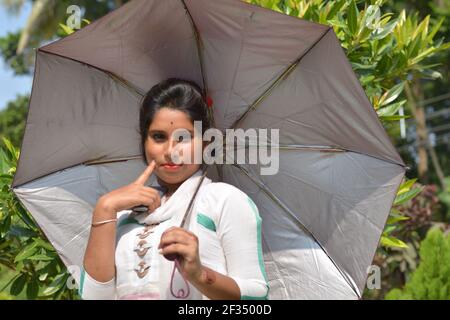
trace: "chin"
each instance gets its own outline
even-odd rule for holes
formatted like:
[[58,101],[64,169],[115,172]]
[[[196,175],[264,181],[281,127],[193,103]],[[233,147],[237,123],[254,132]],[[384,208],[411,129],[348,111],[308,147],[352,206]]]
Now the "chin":
[[192,168],[191,166],[187,165],[182,165],[179,169],[175,171],[165,170],[165,169],[161,167],[157,170],[156,174],[160,179],[169,184],[178,184],[186,180],[187,179],[199,169],[200,168]]

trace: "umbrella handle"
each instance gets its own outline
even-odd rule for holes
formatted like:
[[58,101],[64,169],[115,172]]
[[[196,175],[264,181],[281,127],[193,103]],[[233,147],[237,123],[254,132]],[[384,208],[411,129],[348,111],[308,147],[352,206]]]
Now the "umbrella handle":
[[173,267],[172,273],[171,275],[170,288],[172,296],[179,299],[184,299],[188,297],[190,293],[190,287],[188,282],[184,276],[183,274],[182,276],[186,286],[186,290],[182,288],[178,289],[179,290],[175,293],[173,289],[173,283],[175,271],[176,269],[181,270],[181,269],[178,258],[176,258]]

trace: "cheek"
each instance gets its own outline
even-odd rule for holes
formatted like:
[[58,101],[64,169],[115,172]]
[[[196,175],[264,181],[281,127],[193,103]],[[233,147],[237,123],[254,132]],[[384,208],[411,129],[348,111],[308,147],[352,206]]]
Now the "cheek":
[[161,146],[155,143],[153,143],[149,140],[147,140],[145,147],[145,149],[146,155],[149,161],[153,159],[157,159],[159,154],[161,153]]
[[175,148],[172,151],[172,159],[175,160],[181,157],[183,163],[187,164],[191,163],[195,160],[195,156],[194,156],[196,151],[200,151],[200,156],[203,149],[202,146],[203,145],[201,140],[193,140],[191,141],[177,144]]
[[171,157],[172,161],[176,162],[182,162],[186,164],[192,163],[193,159],[192,157],[194,148],[193,149],[193,144],[190,142],[183,142],[185,143],[180,143],[176,145],[176,147],[172,150]]

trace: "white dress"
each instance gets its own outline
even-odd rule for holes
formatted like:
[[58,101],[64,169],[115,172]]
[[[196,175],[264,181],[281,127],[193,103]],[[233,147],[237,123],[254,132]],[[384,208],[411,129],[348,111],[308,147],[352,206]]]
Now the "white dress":
[[[188,224],[188,229],[198,236],[200,260],[203,265],[234,279],[240,289],[241,299],[267,299],[269,287],[263,261],[261,237],[261,219],[256,206],[250,197],[239,189],[229,184],[220,182],[214,183],[210,182],[200,188]],[[116,267],[116,276],[108,282],[99,282],[94,279],[83,269],[79,280],[79,294],[84,299],[178,299],[170,292],[178,293],[181,288],[188,293],[185,281],[177,269],[175,270],[171,292],[171,279],[174,263],[164,258],[157,249],[162,233],[171,226],[180,224],[180,213],[174,214],[168,219],[152,226],[146,224],[139,216],[132,218],[132,210],[125,210],[118,213],[115,261]],[[177,211],[181,212],[183,189],[184,182],[170,198],[160,208],[181,207]],[[189,283],[189,294],[182,299],[192,300],[209,299]],[[198,171],[190,178],[199,178],[202,172]]]

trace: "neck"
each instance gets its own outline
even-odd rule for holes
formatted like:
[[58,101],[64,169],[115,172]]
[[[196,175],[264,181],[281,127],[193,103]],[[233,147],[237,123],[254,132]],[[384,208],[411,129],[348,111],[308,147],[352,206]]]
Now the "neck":
[[[167,190],[166,195],[168,196],[172,195],[185,180],[175,184],[171,184],[166,182],[158,177],[157,176],[158,183],[162,186],[163,186],[168,189]],[[193,176],[191,175],[188,179]],[[196,171],[193,175],[197,172],[199,171]]]
[[182,183],[183,182],[175,184],[170,184],[164,181],[158,177],[158,183],[162,186],[163,186],[168,189],[167,190],[166,195],[172,195],[178,188]]

